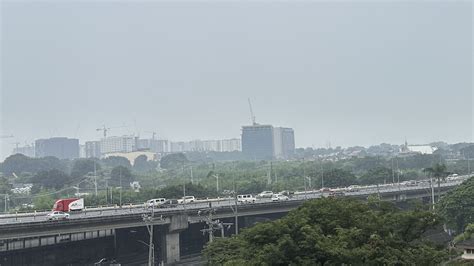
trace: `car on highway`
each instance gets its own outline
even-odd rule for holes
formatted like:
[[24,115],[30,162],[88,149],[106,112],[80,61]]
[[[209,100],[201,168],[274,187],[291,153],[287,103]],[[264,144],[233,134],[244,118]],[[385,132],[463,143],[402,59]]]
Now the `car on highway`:
[[328,197],[341,197],[345,196],[345,193],[341,191],[333,191],[329,193]]
[[324,193],[325,192],[331,192],[332,190],[330,188],[324,187],[320,189],[320,192]]
[[179,203],[178,204],[178,200],[174,199],[167,199],[166,201],[159,205],[159,208],[170,208],[177,207]]
[[274,193],[271,191],[264,191],[260,193],[257,196],[257,198],[270,198],[272,197]]
[[194,200],[196,200],[194,196],[186,196],[184,197],[180,198],[182,199],[178,199],[178,203],[180,204],[187,203],[192,203],[196,201]]
[[356,192],[361,191],[359,190],[363,187],[356,185],[352,185],[348,187],[347,190],[351,192]]
[[149,208],[154,207],[158,207],[163,204],[166,200],[165,198],[158,198],[154,199],[151,199],[147,201],[147,207]]
[[282,194],[277,193],[279,194],[273,194],[271,198],[271,199],[273,202],[280,201],[285,201],[289,200],[289,197]]
[[61,211],[54,211],[48,214],[47,215],[48,220],[64,220],[69,219],[69,214]]
[[278,193],[286,196],[291,197],[294,195],[294,192],[292,191],[285,190]]
[[237,197],[237,201],[240,203],[253,203],[257,200],[256,199],[253,195],[247,194],[243,195],[238,195]]

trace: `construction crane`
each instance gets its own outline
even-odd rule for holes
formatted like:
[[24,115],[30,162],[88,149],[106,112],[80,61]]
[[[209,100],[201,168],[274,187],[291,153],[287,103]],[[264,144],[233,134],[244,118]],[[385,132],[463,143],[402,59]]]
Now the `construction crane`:
[[152,140],[155,140],[155,138],[157,134],[157,132],[153,131],[146,131],[146,133],[152,133]]
[[257,125],[256,120],[256,118],[253,112],[253,111],[251,103],[250,98],[248,98],[248,102],[251,116],[252,125]]
[[11,135],[0,135],[0,138],[12,138],[15,136]]
[[15,142],[10,144],[14,144],[16,148],[16,151],[18,151],[19,146],[20,142]]
[[116,127],[106,127],[104,124],[101,128],[97,128],[96,131],[103,131],[104,140],[107,136],[107,132],[111,129],[116,128],[121,128],[126,127],[125,125]]

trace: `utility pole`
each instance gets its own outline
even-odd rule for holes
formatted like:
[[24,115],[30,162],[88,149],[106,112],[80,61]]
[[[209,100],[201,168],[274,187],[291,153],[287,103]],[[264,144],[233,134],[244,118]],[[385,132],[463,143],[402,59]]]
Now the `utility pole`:
[[8,209],[8,194],[3,194],[4,196],[4,212],[7,213]]
[[149,243],[147,246],[149,247],[148,262],[148,266],[154,266],[155,264],[154,243],[153,244],[154,228],[153,222],[154,220],[154,206],[153,204],[152,212],[150,216],[148,216],[144,214],[142,216],[143,221],[144,221],[146,226],[149,233]]
[[435,202],[434,189],[432,177],[430,175],[430,183],[431,191],[432,205],[433,213],[435,210]]
[[324,188],[324,173],[322,160],[321,162],[321,188]]
[[224,226],[227,226],[228,229],[233,224],[231,223],[226,223],[222,222],[219,220],[213,221],[212,219],[215,212],[215,208],[205,208],[207,209],[202,209],[198,211],[198,215],[206,215],[205,219],[206,223],[209,227],[200,231],[204,233],[202,234],[208,233],[209,235],[209,242],[213,242],[214,235],[213,237],[213,235],[214,231],[219,230],[221,231],[221,237],[225,237],[224,230]]
[[97,187],[97,179],[96,166],[96,162],[94,159],[94,177],[95,193],[96,198],[98,194]]
[[470,166],[470,159],[468,154],[467,159],[468,171],[468,175],[472,174],[471,173]]
[[234,187],[234,203],[235,201],[234,207],[234,211],[235,219],[234,217],[235,223],[234,221],[235,229],[235,235],[238,235],[238,204],[237,193],[235,179],[235,175],[233,179]]
[[398,162],[398,158],[396,158],[397,175],[398,185],[399,191],[400,189],[400,171]]
[[392,184],[396,183],[395,182],[394,172],[394,168],[393,157],[391,159],[391,164],[392,168],[391,166],[392,170]]
[[270,162],[270,183],[273,179],[273,174],[272,176],[273,172],[273,164],[271,160]]
[[120,188],[119,200],[120,208],[122,207],[122,182],[121,167],[119,171]]
[[214,174],[216,175],[212,175],[216,178],[216,189],[218,195],[219,193],[219,175],[218,174]]
[[186,198],[185,200],[186,194],[186,181],[184,176],[183,175],[184,180],[183,181],[183,204],[184,212],[186,212]]
[[192,184],[194,184],[193,177],[193,168],[191,164],[190,169],[191,183]]
[[305,159],[303,156],[303,171],[304,187],[305,192],[304,194],[304,198],[306,201],[307,197],[307,193],[306,182],[306,174],[304,165]]

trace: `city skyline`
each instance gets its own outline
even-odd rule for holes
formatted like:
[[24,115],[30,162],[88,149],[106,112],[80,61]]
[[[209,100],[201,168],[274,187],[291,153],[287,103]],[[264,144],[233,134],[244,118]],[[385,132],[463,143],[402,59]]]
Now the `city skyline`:
[[[472,68],[472,7],[470,3],[393,2],[379,3],[324,3],[320,2],[290,3],[176,3],[154,2],[120,4],[79,2],[73,3],[46,2],[36,3],[5,1],[2,5],[2,25],[1,135],[15,135],[15,138],[0,139],[1,158],[5,158],[15,146],[14,142],[31,142],[36,138],[63,136],[82,139],[98,139],[102,133],[95,130],[103,125],[111,127],[127,124],[130,128],[110,130],[112,135],[122,135],[153,130],[169,139],[213,139],[239,137],[241,125],[252,123],[246,99],[251,98],[257,122],[294,127],[297,147],[351,146],[384,143],[402,143],[406,137],[412,143],[427,143],[440,140],[452,143],[473,140]],[[87,21],[81,19],[87,13]]]

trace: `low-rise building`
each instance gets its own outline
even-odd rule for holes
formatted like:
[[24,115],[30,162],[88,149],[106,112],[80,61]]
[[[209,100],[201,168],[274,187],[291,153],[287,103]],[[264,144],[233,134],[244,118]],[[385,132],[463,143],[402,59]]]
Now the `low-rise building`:
[[461,258],[465,260],[474,260],[474,239],[466,239],[468,240],[464,240],[456,244],[456,247],[464,250],[463,254],[462,254]]

